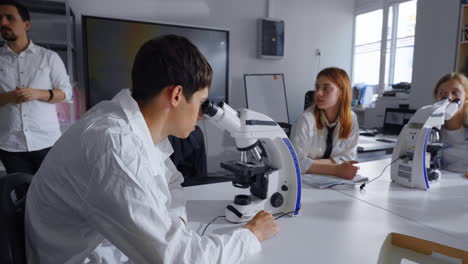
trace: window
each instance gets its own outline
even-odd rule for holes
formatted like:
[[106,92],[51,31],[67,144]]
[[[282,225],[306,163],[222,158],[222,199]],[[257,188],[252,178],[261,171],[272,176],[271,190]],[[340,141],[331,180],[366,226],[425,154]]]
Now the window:
[[[355,23],[354,49],[353,60],[353,83],[378,84],[380,91],[389,88],[391,84],[403,82],[411,82],[413,61],[414,42],[416,19],[417,0],[411,0],[411,1],[392,3],[385,8],[370,12],[357,15]],[[381,41],[381,35],[387,36],[385,42]]]
[[[413,60],[414,42],[416,19],[416,0],[392,5],[390,7],[387,39],[388,46],[387,47],[387,54],[389,54],[390,60],[390,66],[386,80],[386,84],[390,84],[402,82],[411,82]],[[395,21],[397,23],[389,23]]]
[[382,20],[382,9],[356,16],[355,27],[354,61],[353,72],[354,82],[357,83],[363,82],[369,84],[379,84],[379,67],[375,67],[380,65]]

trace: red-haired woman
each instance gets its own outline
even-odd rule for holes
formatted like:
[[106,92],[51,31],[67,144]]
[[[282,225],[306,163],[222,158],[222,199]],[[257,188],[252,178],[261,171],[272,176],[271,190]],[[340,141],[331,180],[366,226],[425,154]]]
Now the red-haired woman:
[[324,69],[316,77],[315,104],[308,108],[298,119],[292,128],[291,139],[297,153],[301,168],[301,173],[308,173],[332,175],[347,179],[353,179],[359,168],[353,164],[359,163],[354,160],[356,156],[357,145],[359,136],[359,126],[356,116],[351,110],[351,100],[352,94],[350,81],[346,72],[338,68],[333,67]]

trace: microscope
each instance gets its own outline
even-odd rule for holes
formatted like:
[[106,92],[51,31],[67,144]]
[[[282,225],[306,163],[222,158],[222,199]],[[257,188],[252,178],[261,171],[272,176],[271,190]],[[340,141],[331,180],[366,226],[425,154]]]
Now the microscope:
[[236,195],[232,204],[226,206],[226,219],[230,222],[237,223],[246,222],[253,218],[259,211],[264,210],[274,214],[282,213],[295,215],[299,214],[301,199],[301,177],[299,163],[294,148],[282,128],[270,118],[262,114],[246,109],[235,110],[223,102],[216,104],[207,100],[202,106],[202,112],[209,121],[219,128],[228,132],[234,138],[236,146],[240,153],[240,160],[221,162],[221,167],[234,174],[233,183],[234,187],[246,189],[250,187],[250,195],[240,194]]
[[461,101],[457,98],[451,102],[447,98],[443,98],[432,105],[424,106],[417,111],[403,128],[399,136],[392,154],[391,172],[391,177],[392,181],[404,186],[412,188],[417,188],[425,190],[430,188],[430,183],[437,181],[441,178],[441,174],[440,170],[441,164],[441,150],[443,145],[440,141],[439,132],[441,127],[445,122],[453,117],[461,105]]

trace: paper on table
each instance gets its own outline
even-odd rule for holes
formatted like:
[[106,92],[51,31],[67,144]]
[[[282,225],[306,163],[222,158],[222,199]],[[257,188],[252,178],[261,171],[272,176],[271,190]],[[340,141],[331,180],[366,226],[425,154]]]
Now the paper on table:
[[346,180],[335,176],[316,174],[303,174],[302,177],[303,182],[312,186],[320,189],[332,187],[332,186],[342,184],[351,185],[355,185],[364,182],[368,181],[368,177],[364,177],[359,174],[356,175],[353,179],[354,180]]

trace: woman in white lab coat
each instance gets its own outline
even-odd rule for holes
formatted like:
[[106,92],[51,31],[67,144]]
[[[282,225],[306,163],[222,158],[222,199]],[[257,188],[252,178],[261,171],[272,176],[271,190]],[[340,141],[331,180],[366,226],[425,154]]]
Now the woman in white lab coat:
[[358,168],[355,161],[357,146],[359,135],[359,127],[356,116],[351,110],[351,100],[352,94],[350,81],[346,72],[338,68],[333,67],[324,69],[316,76],[315,103],[304,112],[297,120],[293,126],[291,136],[291,140],[297,153],[301,168],[301,173],[334,175],[346,179],[352,179],[356,175]]
[[436,101],[446,97],[451,101],[455,99],[460,99],[462,105],[457,113],[451,119],[446,121],[441,131],[441,137],[442,141],[448,145],[442,150],[442,168],[451,171],[464,173],[465,177],[468,177],[468,159],[466,158],[468,155],[468,86],[468,79],[463,74],[457,73],[449,73],[442,77],[437,83],[434,90],[434,98]]

